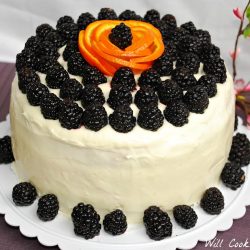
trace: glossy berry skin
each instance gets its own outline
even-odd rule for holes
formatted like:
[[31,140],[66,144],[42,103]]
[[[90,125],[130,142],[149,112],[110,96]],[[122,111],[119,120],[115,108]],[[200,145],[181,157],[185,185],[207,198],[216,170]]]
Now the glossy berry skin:
[[188,35],[181,38],[180,39],[178,44],[177,47],[181,52],[188,53],[192,53],[199,54],[199,53],[201,49],[201,44],[200,40],[196,37],[194,36]]
[[185,29],[186,30],[191,34],[194,34],[196,30],[196,28],[193,22],[192,21],[188,21],[190,22],[187,22],[181,25],[180,27]]
[[137,91],[135,95],[134,102],[137,106],[140,109],[146,106],[151,105],[157,106],[158,104],[158,97],[155,90],[152,88],[148,86],[143,86]]
[[177,22],[175,16],[174,16],[171,14],[167,14],[165,15],[160,19],[165,22],[169,28],[174,29],[177,27]]
[[28,206],[32,204],[35,200],[37,196],[37,192],[36,189],[31,183],[27,182],[22,182],[20,183],[15,185],[12,191],[12,198],[15,205],[20,206]]
[[176,66],[177,68],[182,67],[183,67],[187,68],[190,72],[190,73],[194,74],[198,73],[198,72],[200,65],[200,61],[198,55],[193,53],[184,53],[177,59]]
[[143,220],[146,230],[147,235],[153,240],[159,241],[171,236],[172,234],[172,224],[168,215],[168,214],[156,206],[151,206],[145,210],[144,213]]
[[36,33],[37,37],[39,37],[41,39],[45,39],[48,34],[52,31],[54,31],[53,27],[48,24],[44,23],[46,24],[43,24],[39,25],[36,29]]
[[140,76],[138,80],[138,84],[140,87],[147,86],[148,86],[154,89],[155,90],[157,90],[158,87],[161,82],[161,80],[160,76],[156,70],[152,68],[149,69],[144,71],[143,71]]
[[105,216],[103,222],[104,230],[108,233],[114,236],[124,234],[127,229],[127,224],[126,217],[123,212],[119,209],[117,209],[106,215]]
[[76,101],[80,100],[82,96],[82,91],[83,89],[82,84],[75,79],[70,79],[65,81],[64,81],[60,90],[60,94],[59,94],[62,99],[67,99],[71,100]]
[[39,83],[34,82],[36,83],[30,83],[29,86],[28,84],[26,89],[27,93],[27,98],[30,104],[30,105],[35,106],[39,106],[41,102],[41,100],[45,95],[49,93],[49,91],[47,87],[43,84]]
[[218,188],[214,187],[210,187],[212,188],[207,189],[203,195],[202,199],[201,200],[200,205],[206,213],[211,214],[211,215],[220,214],[221,212],[224,208],[224,198],[221,192]]
[[25,49],[21,51],[23,52],[17,54],[16,59],[16,69],[18,73],[22,68],[27,67],[33,69],[35,69],[37,64],[37,57],[35,53],[35,52],[30,49]]
[[173,62],[171,58],[164,54],[164,55],[157,59],[153,62],[152,68],[156,70],[160,76],[168,76],[172,73],[173,69]]
[[204,86],[208,95],[209,98],[213,97],[217,94],[217,90],[216,79],[213,75],[204,75],[200,77],[198,81],[198,85]]
[[72,17],[70,16],[65,15],[65,16],[60,17],[57,21],[56,28],[59,29],[60,29],[61,26],[65,23],[74,23],[74,21]]
[[89,66],[87,65],[83,67],[83,73],[82,78],[83,76],[82,82],[84,85],[89,84],[100,84],[105,83],[107,82],[107,78],[105,76],[100,70],[95,67]]
[[70,40],[76,41],[78,40],[79,28],[77,24],[73,23],[66,23],[62,24],[62,25],[58,27],[58,31],[63,38],[67,41],[72,41]]
[[64,70],[64,68],[60,66],[56,66],[58,67],[54,67],[50,68],[46,76],[46,82],[49,88],[55,89],[63,87],[62,86],[63,82],[69,79],[69,76],[66,70]]
[[117,15],[113,9],[109,8],[101,8],[99,13],[98,14],[98,20],[114,20],[118,19]]
[[58,31],[54,31],[50,32],[46,37],[46,40],[52,43],[53,43],[54,46],[59,49],[60,48],[64,46],[66,44],[67,40],[60,35]]
[[85,70],[84,66],[86,66],[89,64],[86,61],[79,52],[70,52],[71,54],[68,59],[68,72],[73,75],[75,75],[84,76]]
[[96,20],[94,16],[88,12],[84,12],[86,13],[82,13],[79,17],[77,21],[77,22],[79,29],[79,30],[83,30],[86,29],[86,28],[88,25]]
[[119,18],[119,20],[134,20],[141,21],[144,19],[141,16],[136,14],[135,11],[129,10],[128,9],[120,13]]
[[0,164],[5,163],[3,164],[8,164],[14,161],[15,160],[13,155],[11,141],[11,137],[9,136],[4,136],[4,137],[0,139]]
[[160,19],[160,15],[158,11],[154,9],[150,9],[152,10],[148,10],[145,15],[144,18],[145,21],[150,23],[154,21],[154,20],[158,20]]
[[69,41],[66,46],[66,47],[63,52],[63,58],[65,61],[69,61],[68,60],[71,56],[72,55],[78,52],[79,52],[78,46],[78,42],[76,41]]

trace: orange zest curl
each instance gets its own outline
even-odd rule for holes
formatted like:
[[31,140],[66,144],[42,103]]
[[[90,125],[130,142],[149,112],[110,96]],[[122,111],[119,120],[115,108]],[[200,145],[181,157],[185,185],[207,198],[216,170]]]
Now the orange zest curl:
[[[116,70],[123,66],[130,67],[134,72],[139,73],[151,67],[153,61],[161,56],[164,51],[164,46],[161,34],[158,29],[149,23],[138,21],[129,21],[107,20],[102,20],[91,23],[85,30],[81,30],[79,34],[78,43],[79,49],[82,55],[91,65],[96,67],[106,75],[113,76]],[[132,45],[128,46],[125,50],[120,49],[109,40],[109,35],[114,27],[122,22],[126,25],[130,27],[133,36]]]

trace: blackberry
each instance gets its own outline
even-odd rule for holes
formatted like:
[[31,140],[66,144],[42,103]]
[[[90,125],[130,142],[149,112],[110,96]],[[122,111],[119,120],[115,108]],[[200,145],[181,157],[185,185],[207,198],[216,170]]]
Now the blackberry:
[[210,187],[212,188],[207,189],[203,195],[202,199],[201,200],[200,205],[203,209],[205,211],[209,214],[213,215],[218,214],[222,213],[221,212],[224,208],[224,198],[222,194],[219,189],[215,187]]
[[189,36],[189,32],[185,29],[177,27],[177,28],[172,31],[169,35],[169,37],[170,41],[171,41],[177,46],[180,41],[183,40],[184,40],[184,39],[188,34]]
[[32,37],[28,38],[25,44],[25,49],[29,49],[34,52],[36,51],[41,41],[41,39],[36,36],[30,36]]
[[15,185],[12,191],[12,198],[15,205],[20,206],[28,206],[32,204],[35,200],[37,196],[37,192],[36,189],[31,183],[27,182],[22,182],[20,183]]
[[39,106],[42,98],[47,94],[49,93],[49,91],[47,87],[43,84],[35,82],[33,83],[29,83],[31,84],[27,85],[26,92],[27,90],[27,98],[29,102],[32,106]]
[[190,112],[198,113],[200,114],[204,113],[205,109],[208,107],[209,103],[208,95],[205,88],[202,86],[197,85],[186,92],[184,96],[183,100],[186,104]]
[[229,163],[226,163],[222,171],[221,175],[221,179],[225,185],[233,190],[235,190],[241,186],[245,181],[245,174],[241,167],[236,164],[233,162]]
[[155,206],[151,206],[145,210],[144,213],[143,220],[146,230],[147,235],[152,239],[155,240],[161,240],[172,235],[172,224],[170,218],[167,213],[160,209],[159,207]]
[[83,112],[82,108],[79,107],[76,103],[69,101],[68,102],[64,102],[60,110],[59,115],[59,121],[62,127],[66,128],[67,129],[76,129],[80,127],[81,125],[82,118]]
[[68,59],[68,72],[73,75],[77,75],[82,76],[84,75],[84,66],[88,64],[85,59],[84,59],[80,53],[81,52],[76,52],[78,53],[73,53]]
[[150,23],[155,20],[159,20],[160,18],[160,14],[157,10],[153,9],[149,10],[148,10],[145,15],[144,18],[145,21]]
[[194,34],[196,32],[196,28],[192,21],[188,21],[190,22],[187,22],[181,25],[180,27],[186,30],[191,34]]
[[86,28],[88,25],[96,20],[94,16],[88,12],[84,13],[82,13],[79,17],[77,21],[77,24],[80,30],[82,30],[86,29]]
[[198,29],[200,30],[196,30],[194,33],[194,36],[198,37],[199,41],[200,39],[201,45],[203,47],[207,46],[211,44],[211,37],[209,32],[204,30]]
[[102,105],[106,102],[105,101],[104,95],[102,91],[97,85],[93,84],[89,84],[85,86],[85,87],[82,91],[81,103],[83,107],[83,108],[87,108],[88,106],[93,104],[98,103],[101,105]]
[[153,105],[157,106],[158,104],[158,98],[155,90],[148,86],[143,86],[136,92],[134,102],[137,106],[140,109],[144,107],[144,106]]
[[163,21],[159,19],[155,19],[157,20],[154,20],[150,23],[159,30],[162,36],[163,40],[168,38],[169,34],[171,31],[167,24]]
[[136,84],[133,71],[130,68],[126,67],[120,67],[115,73],[113,77],[111,82],[111,86],[112,88],[118,86],[116,85],[121,85],[129,91],[133,91],[135,88]]
[[199,56],[201,61],[204,62],[216,59],[216,58],[220,58],[220,49],[216,46],[212,44],[205,44],[207,45],[203,45],[201,50],[200,51]]
[[23,67],[28,67],[34,69],[35,69],[37,62],[37,58],[35,54],[32,50],[28,49],[25,49],[21,51],[23,52],[17,54],[16,59],[16,68],[18,73]]
[[123,23],[119,23],[121,24],[117,25],[112,29],[110,34],[109,35],[109,40],[115,45],[119,48],[123,50],[132,44],[132,33],[130,27],[129,27]]
[[187,90],[197,85],[197,81],[195,77],[190,73],[189,69],[182,67],[174,69],[171,75],[171,79],[175,81],[182,89],[183,90]]
[[234,127],[234,131],[237,130],[238,126],[238,118],[237,114],[235,114],[235,118]]
[[56,58],[48,56],[40,56],[36,59],[38,60],[36,67],[36,70],[42,73],[47,74],[49,70],[52,67],[54,67],[59,64],[58,63],[56,59]]
[[205,73],[214,75],[218,83],[224,83],[225,82],[227,78],[226,69],[224,62],[224,60],[220,58],[214,58],[209,60],[204,63],[204,68],[203,68]]
[[74,207],[72,212],[71,215],[74,226],[74,228],[75,234],[84,237],[85,239],[89,239],[93,238],[98,235],[99,235],[101,229],[100,218],[100,217],[95,210],[93,206],[89,204],[79,203],[78,205]]
[[168,104],[164,111],[164,115],[166,120],[173,125],[177,127],[180,127],[184,125],[189,122],[188,121],[189,111],[186,105],[181,101],[177,101],[169,103]]
[[181,52],[187,53],[189,52],[199,54],[201,49],[201,43],[199,39],[199,38],[190,35],[186,35],[181,38],[180,39],[178,44],[177,47]]
[[143,128],[147,130],[156,131],[163,125],[164,117],[162,113],[158,107],[157,106],[149,105],[150,106],[146,106],[141,109],[140,109],[137,120],[138,125]]
[[12,150],[11,139],[11,137],[9,136],[4,136],[4,137],[0,139],[0,164],[4,163],[5,164],[11,163],[11,162],[15,161]]
[[167,76],[171,75],[171,74],[173,70],[173,63],[172,59],[165,54],[162,55],[162,56],[157,59],[153,62],[152,68],[156,70],[160,76]]
[[209,98],[213,97],[217,94],[217,90],[216,79],[213,75],[204,75],[200,77],[198,81],[198,85],[204,86],[208,95]]
[[160,57],[165,57],[170,59],[168,60],[175,61],[176,61],[177,57],[177,51],[176,46],[174,42],[170,40],[168,40],[163,44],[165,45],[165,49],[164,54]]
[[237,133],[233,138],[232,144],[229,155],[229,160],[232,161],[233,161],[241,166],[245,166],[249,164],[250,162],[250,142],[246,135],[241,133]]
[[54,44],[53,45],[57,48],[63,47],[66,43],[67,41],[60,35],[58,31],[53,31],[51,32],[47,35],[45,39],[50,42]]
[[59,28],[58,26],[58,30],[61,35],[64,39],[68,41],[72,40],[76,41],[78,40],[79,28],[77,24],[73,23],[66,23],[62,24]]
[[57,49],[52,42],[44,40],[44,41],[40,43],[36,51],[36,55],[39,56],[48,56],[52,58],[57,59],[59,56],[59,52],[58,54]]
[[150,68],[150,69],[143,71],[140,76],[138,80],[138,84],[140,87],[147,86],[152,87],[156,91],[161,82],[161,80],[160,76],[156,70],[152,68]]
[[69,99],[75,101],[76,101],[80,100],[82,96],[82,92],[83,88],[82,89],[82,84],[75,79],[71,79],[64,81],[60,90],[60,92],[59,94],[62,99]]
[[53,31],[54,31],[53,27],[48,24],[43,24],[39,25],[36,29],[36,33],[37,37],[38,37],[43,40],[44,40],[49,33]]
[[127,133],[129,132],[135,127],[136,123],[136,119],[133,115],[133,111],[132,110],[128,105],[123,105],[125,106],[119,106],[109,117],[109,123],[112,128],[116,131],[122,133]]
[[61,88],[64,81],[69,80],[69,76],[66,70],[65,71],[63,67],[51,67],[48,71],[46,77],[46,82],[48,86],[49,87],[53,89],[60,88]]
[[40,220],[45,221],[50,221],[54,219],[57,215],[59,210],[59,203],[57,197],[53,194],[47,194],[43,196],[38,200],[38,205],[37,214]]
[[101,8],[99,13],[98,14],[98,20],[114,20],[118,19],[116,12],[113,9],[109,8]]
[[74,23],[74,21],[72,17],[66,15],[61,17],[60,17],[57,22],[56,27],[58,29],[60,29],[61,26],[66,23]]
[[186,229],[189,229],[195,226],[197,221],[198,217],[196,213],[193,209],[192,207],[185,205],[178,205],[173,208],[173,214],[176,221],[180,226]]
[[161,83],[158,88],[158,94],[160,102],[166,105],[170,102],[182,99],[183,95],[182,89],[181,88],[174,80],[168,79],[166,80],[161,82]]
[[108,118],[107,113],[104,107],[97,103],[97,104],[90,105],[86,107],[85,111],[83,112],[82,121],[82,122],[85,127],[85,128],[89,129],[93,131],[98,131],[104,127],[108,124]]
[[20,69],[18,73],[18,85],[20,90],[25,94],[26,92],[26,87],[31,83],[38,83],[40,82],[40,78],[39,77],[34,70],[33,70],[29,68],[25,67],[21,69]]
[[76,41],[69,41],[67,44],[67,45],[63,52],[63,58],[66,62],[71,56],[72,55],[76,53],[79,52],[78,46],[78,42]]
[[176,66],[177,68],[182,67],[183,67],[187,68],[190,72],[190,73],[194,74],[198,73],[198,72],[200,65],[200,61],[198,55],[193,53],[184,53],[177,59]]
[[85,67],[84,65],[84,71],[83,78],[82,80],[83,84],[97,84],[106,83],[107,81],[107,79],[101,71],[95,67],[86,65]]
[[116,235],[120,235],[124,233],[127,229],[127,222],[126,217],[122,211],[118,209],[117,209],[106,215],[105,216],[103,222],[104,230],[110,234],[115,236]]
[[167,24],[167,26],[171,28],[171,29],[175,29],[177,26],[177,24],[175,16],[174,16],[170,14],[168,14],[164,15],[161,19],[163,21]]
[[62,102],[55,94],[51,93],[50,93],[46,95],[41,99],[40,107],[41,111],[41,112],[44,118],[47,119],[51,119],[55,120],[59,118],[59,114],[61,106],[62,106]]
[[144,19],[139,15],[137,15],[134,11],[130,10],[126,9],[128,10],[126,10],[121,13],[120,12],[119,19],[120,20],[134,20],[141,21]]
[[109,95],[109,97],[107,101],[109,105],[112,109],[116,109],[118,107],[126,104],[129,105],[132,103],[132,96],[131,92],[130,92],[125,88],[121,85],[117,85],[117,86],[111,89]]

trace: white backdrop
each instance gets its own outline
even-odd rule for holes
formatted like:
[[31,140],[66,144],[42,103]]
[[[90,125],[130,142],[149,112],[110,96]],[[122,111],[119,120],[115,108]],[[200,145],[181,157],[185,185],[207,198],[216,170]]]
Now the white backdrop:
[[[231,70],[231,60],[228,52],[233,49],[234,41],[238,28],[239,20],[234,17],[232,13],[233,8],[238,7],[243,8],[248,0],[0,0],[0,61],[7,61],[14,62],[16,54],[21,51],[27,38],[35,33],[36,26],[42,23],[48,23],[55,25],[58,18],[66,14],[72,16],[75,20],[83,12],[88,11],[96,15],[101,7],[113,7],[118,14],[125,9],[134,9],[139,15],[144,15],[147,10],[153,8],[159,10],[162,15],[168,13],[174,14],[179,25],[184,22],[192,20],[198,28],[206,29],[210,32],[213,42],[221,48],[222,55],[226,62],[228,68]],[[250,39],[245,39],[241,38],[240,43],[241,51],[239,59],[239,76],[244,77],[248,82],[250,79]]]

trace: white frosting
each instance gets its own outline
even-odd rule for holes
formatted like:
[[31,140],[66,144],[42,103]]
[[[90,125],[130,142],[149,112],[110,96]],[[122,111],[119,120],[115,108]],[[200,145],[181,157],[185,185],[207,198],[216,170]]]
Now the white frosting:
[[[126,134],[116,132],[108,125],[96,133],[83,127],[73,130],[68,130],[61,127],[59,121],[49,120],[44,119],[38,107],[31,106],[28,102],[25,95],[18,89],[17,78],[13,81],[11,100],[11,125],[16,172],[21,180],[29,180],[36,186],[40,194],[53,193],[58,197],[61,211],[69,215],[73,207],[80,202],[91,203],[102,216],[115,208],[121,208],[127,216],[129,222],[140,222],[144,211],[149,205],[158,205],[165,209],[172,209],[174,205],[187,204],[193,204],[199,201],[201,196],[205,189],[217,184],[222,169],[227,159],[232,139],[234,120],[234,96],[232,78],[228,73],[227,83],[217,84],[218,92],[216,96],[209,99],[210,103],[204,114],[198,114],[190,113],[189,123],[181,127],[175,127],[165,120],[163,125],[156,133],[143,129],[137,125],[132,131]],[[109,83],[100,85],[106,96],[110,89]],[[132,107],[136,117],[138,111],[133,103]],[[111,113],[111,109],[105,104],[106,112]],[[44,83],[44,76],[40,74],[41,79]],[[160,109],[164,109],[164,105],[160,105]],[[56,89],[54,93],[59,94]]]

